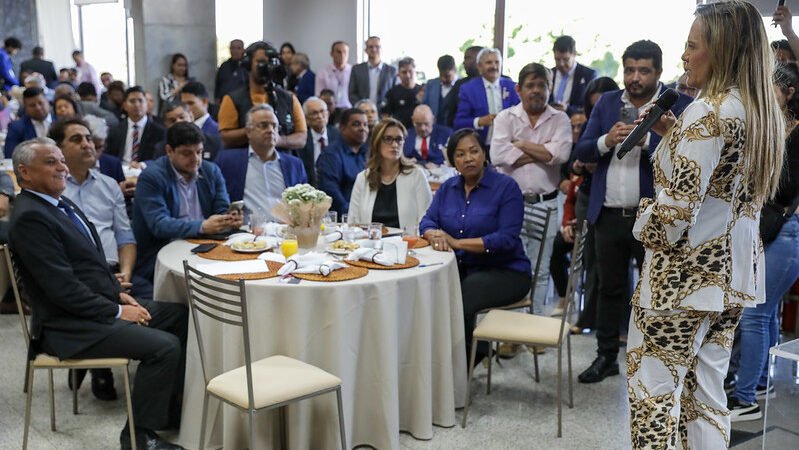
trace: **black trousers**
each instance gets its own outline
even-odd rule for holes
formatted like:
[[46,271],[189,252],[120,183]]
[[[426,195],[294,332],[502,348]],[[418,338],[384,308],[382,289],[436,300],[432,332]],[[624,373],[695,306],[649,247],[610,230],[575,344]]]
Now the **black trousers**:
[[[478,312],[486,308],[509,305],[521,300],[530,289],[531,285],[531,274],[502,269],[489,269],[478,271],[465,275],[461,271],[461,286],[463,303],[467,361],[470,356],[472,338]],[[480,342],[477,349],[478,359],[489,354],[488,343]]]
[[559,231],[554,239],[552,252],[550,260],[550,272],[556,292],[561,299],[565,296],[568,283],[570,260],[570,254],[575,244],[565,241],[561,232]]
[[[74,358],[99,358],[122,357],[140,361],[134,381],[132,396],[132,408],[136,427],[158,430],[178,427],[180,422],[185,369],[186,340],[188,329],[188,310],[184,305],[143,300],[139,300],[140,304],[149,310],[152,318],[148,326],[142,326],[132,323],[87,349],[76,354]],[[45,350],[49,349],[45,340],[43,344]]]
[[644,254],[643,245],[632,236],[632,228],[635,221],[634,213],[630,214],[630,209],[624,210],[604,207],[595,225],[595,247],[597,258],[596,263],[599,281],[599,294],[597,308],[597,331],[598,353],[615,360],[619,350],[619,331],[623,324],[629,320],[630,282],[629,260],[635,258],[640,272]]

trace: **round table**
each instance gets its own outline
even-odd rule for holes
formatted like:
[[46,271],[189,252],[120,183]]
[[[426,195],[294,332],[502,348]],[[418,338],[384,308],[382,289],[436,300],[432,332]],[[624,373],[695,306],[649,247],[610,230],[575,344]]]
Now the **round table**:
[[[369,445],[379,449],[400,449],[399,434],[404,430],[420,440],[433,438],[433,424],[448,427],[456,425],[455,408],[463,406],[466,392],[466,356],[460,283],[453,253],[436,252],[428,248],[415,251],[422,264],[443,264],[399,270],[372,270],[362,279],[331,283],[304,281],[296,285],[282,283],[276,278],[246,282],[253,360],[280,353],[310,363],[341,378],[346,430],[350,447]],[[335,396],[331,394],[291,404],[288,415],[290,448],[338,448],[338,429]],[[182,424],[178,443],[191,449],[198,446],[204,383],[194,327],[190,319]],[[155,298],[160,301],[187,302],[182,262],[187,259],[191,265],[210,261],[190,253],[195,244],[176,240],[159,251],[155,273]],[[208,320],[201,323],[208,356],[207,365],[214,374],[244,365],[242,336],[239,328],[218,325]],[[248,447],[247,416],[212,399],[209,403],[210,443],[236,449]],[[278,448],[277,413],[269,412],[258,415],[256,448]]]

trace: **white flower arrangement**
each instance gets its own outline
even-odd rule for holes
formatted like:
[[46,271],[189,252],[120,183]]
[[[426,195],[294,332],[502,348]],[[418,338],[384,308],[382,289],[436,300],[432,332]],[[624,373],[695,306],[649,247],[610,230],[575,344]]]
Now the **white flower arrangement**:
[[284,222],[293,227],[315,227],[318,229],[322,219],[332,204],[332,198],[325,193],[308,184],[300,184],[285,189],[282,195],[282,203],[276,205],[273,209],[273,214]]

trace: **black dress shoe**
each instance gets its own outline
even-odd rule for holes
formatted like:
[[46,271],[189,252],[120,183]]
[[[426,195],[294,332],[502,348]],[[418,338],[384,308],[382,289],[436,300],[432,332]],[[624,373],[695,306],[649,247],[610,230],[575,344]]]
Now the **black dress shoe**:
[[604,380],[606,377],[619,374],[619,366],[617,361],[601,354],[593,362],[590,367],[583,372],[578,377],[578,381],[581,383],[595,383]]
[[81,387],[83,381],[88,371],[87,369],[69,369],[68,372],[68,385],[70,390],[73,390],[73,376],[72,378],[73,373],[76,373],[77,383],[77,390]]
[[[162,439],[152,430],[144,428],[136,427],[136,439],[137,449],[142,450],[183,450],[183,447],[170,443]],[[123,429],[120,435],[120,445],[122,450],[127,450],[132,448],[130,438],[129,428],[127,426]]]
[[110,369],[92,369],[92,393],[97,399],[105,401],[112,401],[117,399],[118,397],[114,387],[113,375]]

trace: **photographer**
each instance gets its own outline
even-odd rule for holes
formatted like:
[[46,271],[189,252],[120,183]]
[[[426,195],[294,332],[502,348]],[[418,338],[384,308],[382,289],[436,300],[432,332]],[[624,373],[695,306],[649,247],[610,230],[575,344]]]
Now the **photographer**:
[[285,69],[281,65],[277,50],[266,42],[258,41],[247,47],[244,64],[250,69],[249,84],[224,96],[221,103],[218,117],[220,134],[225,148],[247,147],[248,143],[245,125],[245,115],[254,104],[267,103],[274,107],[279,123],[279,135],[277,145],[278,150],[292,150],[305,147],[307,128],[301,106],[296,96],[276,84],[274,80],[278,79]]

